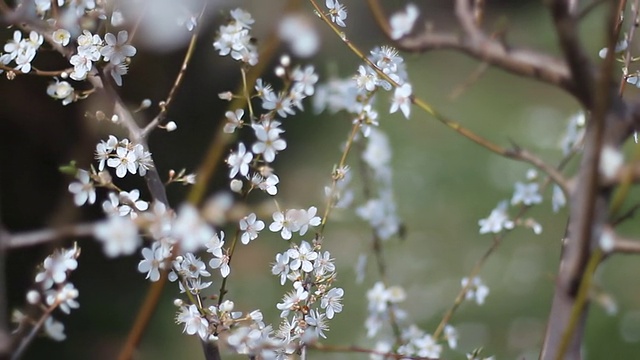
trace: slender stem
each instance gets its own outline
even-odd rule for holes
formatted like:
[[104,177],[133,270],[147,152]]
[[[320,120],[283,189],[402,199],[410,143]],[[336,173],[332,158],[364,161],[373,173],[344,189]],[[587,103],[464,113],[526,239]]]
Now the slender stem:
[[[319,233],[322,234],[326,225],[329,216],[334,206],[335,196],[334,196],[339,179],[334,176],[329,194],[327,197],[327,203],[325,206],[325,210],[320,224]],[[346,159],[352,146],[354,139],[358,132],[360,128],[360,124],[356,123],[352,128],[350,133],[339,163],[337,169],[342,169],[346,164]]]
[[317,343],[307,345],[309,348],[321,351],[324,353],[334,352],[339,353],[361,353],[366,354],[377,355],[381,358],[388,359],[397,359],[420,360],[435,360],[434,358],[415,356],[410,356],[394,353],[380,351],[354,346],[343,346],[329,345]]
[[60,70],[50,70],[48,71],[44,70],[40,70],[34,67],[32,67],[30,72],[26,73],[8,66],[0,63],[0,69],[8,72],[12,72],[17,75],[34,75],[48,77],[52,77],[59,76],[63,73],[69,73],[74,69],[70,68]]
[[[192,58],[196,48],[200,26],[197,26],[193,31],[187,50],[180,69],[172,87],[165,101],[161,105],[161,110],[157,116],[142,130],[142,137],[146,138],[153,129],[159,125],[162,125],[166,118],[169,108],[173,101],[178,88],[180,87],[189,64]],[[202,22],[202,17],[208,3],[206,0],[198,17],[198,23]]]
[[40,330],[44,324],[46,320],[51,314],[55,308],[57,308],[60,303],[57,301],[47,308],[36,323],[32,328],[28,335],[21,340],[20,344],[11,357],[11,360],[17,360],[21,358],[26,350]]
[[632,6],[633,11],[632,16],[627,33],[627,48],[624,53],[623,68],[625,71],[624,75],[621,78],[619,86],[619,94],[622,95],[624,91],[626,83],[626,77],[628,69],[631,63],[632,55],[631,54],[634,36],[639,24],[638,23],[638,18],[640,14],[640,0],[635,0]]
[[[239,227],[237,227],[233,240],[226,256],[228,256],[228,263],[227,263],[230,267],[231,260],[235,250],[238,238],[239,238],[240,231]],[[227,292],[226,286],[230,273],[228,276],[223,278],[221,286],[219,291],[218,302],[218,306],[222,303],[223,299]]]
[[243,67],[241,70],[242,77],[243,93],[246,100],[248,109],[249,109],[250,119],[254,119],[255,115],[252,104],[248,86],[247,81],[247,73],[246,71]]

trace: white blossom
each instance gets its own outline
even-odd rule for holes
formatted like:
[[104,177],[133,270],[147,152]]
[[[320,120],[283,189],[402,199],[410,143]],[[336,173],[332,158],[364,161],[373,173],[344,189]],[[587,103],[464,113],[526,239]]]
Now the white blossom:
[[115,257],[121,255],[128,255],[133,254],[140,244],[141,240],[138,234],[138,227],[127,217],[120,217],[112,216],[107,220],[96,225],[94,231],[94,235],[96,239],[103,243],[103,247],[105,254],[109,257]]
[[397,40],[411,32],[412,29],[419,15],[419,11],[417,7],[413,4],[407,4],[405,10],[400,12],[394,13],[389,20],[389,24],[391,28],[391,35],[390,35],[393,40]]

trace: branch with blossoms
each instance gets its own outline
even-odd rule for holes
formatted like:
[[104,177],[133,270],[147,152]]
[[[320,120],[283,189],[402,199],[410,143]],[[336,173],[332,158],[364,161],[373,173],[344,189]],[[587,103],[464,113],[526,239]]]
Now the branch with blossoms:
[[[490,64],[518,74],[537,78],[563,88],[576,97],[589,111],[594,111],[593,120],[589,122],[585,151],[587,161],[579,178],[574,196],[578,193],[583,197],[573,201],[574,219],[569,226],[571,236],[581,240],[571,240],[569,254],[565,254],[569,270],[560,273],[563,279],[559,281],[551,316],[542,356],[547,358],[549,352],[560,359],[567,353],[572,358],[578,356],[581,330],[575,324],[584,322],[576,319],[585,317],[584,297],[575,298],[578,285],[584,295],[583,287],[588,286],[593,267],[586,268],[589,251],[587,247],[592,234],[593,216],[601,218],[606,211],[601,204],[596,206],[598,176],[610,179],[622,163],[618,148],[629,134],[629,126],[637,121],[634,113],[621,111],[620,101],[608,99],[610,95],[606,90],[594,92],[596,73],[580,43],[577,33],[578,12],[566,2],[560,1],[550,2],[550,8],[559,38],[567,63],[568,75],[562,70],[554,75],[553,61],[538,54],[524,56],[485,36],[479,26],[480,4],[476,3],[476,11],[472,12],[469,1],[459,0],[456,4],[456,16],[465,34],[464,38],[453,35],[434,34],[431,27],[416,42],[409,39],[400,42],[414,50],[432,48],[452,48],[471,54]],[[391,17],[388,26],[377,0],[369,3],[383,31],[393,39],[400,39],[410,32],[418,15],[417,7],[409,5],[406,10]],[[327,1],[330,20],[322,14],[317,4],[312,0],[315,9],[357,56],[363,58],[362,54],[333,23],[344,27],[344,17],[341,5],[335,1]],[[620,14],[625,11],[626,1],[619,1],[616,11],[611,11],[609,26],[609,41],[607,49],[612,52],[621,27]],[[608,55],[605,59],[598,82],[598,90],[606,89],[612,56]],[[568,182],[557,172],[546,165],[542,167],[563,186],[565,193],[569,192]],[[441,116],[425,103],[412,97],[413,102],[440,120]],[[609,124],[608,134],[604,135],[603,118],[614,118],[607,122],[623,119],[617,123]],[[501,153],[497,147],[488,145],[486,141],[476,141],[496,153]],[[460,132],[457,126],[451,126],[457,131],[475,141],[476,137],[467,132]],[[613,142],[615,146],[602,146],[601,140]],[[632,24],[637,24],[637,9],[634,9]],[[566,302],[563,292],[569,292],[570,301]],[[386,80],[384,71],[375,71]],[[453,123],[443,119],[446,126]],[[527,199],[530,195],[522,195],[522,200]],[[503,206],[496,215],[505,210]]]
[[[162,177],[147,141],[153,130],[177,131],[178,123],[167,118],[194,55],[205,6],[197,14],[180,6],[180,31],[190,34],[190,41],[174,83],[151,121],[141,126],[135,112],[152,107],[150,99],[131,110],[119,93],[132,62],[137,61],[136,32],[146,12],[130,13],[115,1],[35,1],[12,8],[0,1],[1,20],[15,27],[0,54],[0,71],[12,82],[29,73],[52,78],[44,92],[64,106],[98,96],[114,106],[95,113],[95,119],[108,119],[125,129],[126,135],[107,134],[95,147],[95,164],[81,166],[72,161],[61,170],[75,179],[67,187],[77,208],[101,203],[104,220],[24,233],[0,232],[2,252],[58,240],[90,235],[100,243],[106,258],[140,255],[137,271],[153,284],[119,358],[131,359],[167,280],[176,285],[175,322],[202,343],[205,359],[221,359],[221,348],[256,359],[307,358],[309,351],[368,353],[373,358],[435,359],[457,351],[459,335],[451,320],[465,301],[483,305],[491,292],[480,274],[484,265],[514,227],[521,227],[541,235],[544,226],[526,212],[549,197],[554,213],[568,204],[570,215],[541,359],[580,359],[588,303],[596,298],[592,277],[599,264],[614,253],[638,253],[636,242],[618,234],[617,224],[633,216],[634,208],[619,216],[638,177],[637,156],[626,164],[620,149],[639,126],[638,103],[620,97],[626,83],[639,84],[630,44],[637,26],[640,1],[631,4],[629,31],[620,39],[627,1],[621,0],[610,5],[602,63],[596,66],[580,41],[578,25],[590,7],[579,9],[572,0],[547,2],[563,59],[506,44],[502,36],[487,35],[483,28],[486,11],[483,1],[456,0],[454,14],[461,32],[441,32],[431,25],[411,36],[421,11],[411,3],[388,19],[377,0],[367,1],[379,26],[398,48],[383,45],[364,53],[348,36],[348,8],[338,0],[310,1],[314,12],[361,62],[350,78],[321,81],[314,65],[299,65],[297,58],[314,52],[313,39],[301,17],[286,17],[279,31],[297,57],[283,55],[275,66],[273,80],[261,75],[269,57],[258,51],[273,52],[276,46],[255,41],[253,15],[240,8],[233,9],[216,32],[212,47],[222,57],[230,58],[242,81],[237,91],[226,90],[217,96],[229,103],[224,122],[197,174],[172,170]],[[404,226],[395,201],[391,142],[380,126],[379,98],[391,98],[387,111],[413,117],[412,104],[461,136],[498,155],[532,165],[524,180],[516,182],[510,199],[502,200],[479,224],[479,235],[491,234],[493,242],[466,277],[433,333],[423,329],[402,306],[409,296],[403,287],[388,280],[391,269],[383,261],[386,241],[403,236]],[[514,143],[507,148],[483,137],[450,118],[417,95],[400,49],[414,52],[453,49],[496,67],[561,88],[577,99],[584,109],[570,120],[562,141],[563,160],[555,167],[535,153]],[[291,118],[303,112],[310,99],[316,112],[342,113],[351,125],[324,190],[323,205],[293,206],[280,197],[281,175],[276,159],[291,146],[286,130]],[[326,230],[335,210],[349,208],[369,227],[378,273],[366,295],[366,334],[371,348],[324,345],[334,318],[343,313],[343,299],[349,292],[340,286],[333,250],[335,241]],[[64,341],[64,326],[52,318],[56,311],[67,313],[79,307],[79,291],[68,279],[78,265],[79,247],[57,249],[40,264],[33,289],[26,294],[28,312],[15,311],[10,357],[20,358],[39,333]],[[270,305],[281,313],[272,323],[266,320],[262,309],[245,309],[229,290],[238,285],[233,279],[245,250],[265,236],[267,230],[288,243],[288,248],[275,253],[269,269],[283,288],[281,301]],[[225,189],[205,200],[203,194],[219,158],[225,158]],[[40,52],[51,49],[69,64],[57,71],[36,67]],[[166,187],[176,183],[194,185],[187,202],[171,205]],[[363,199],[355,199],[351,161],[358,156],[364,187]],[[143,176],[150,198],[124,180]],[[563,169],[575,154],[583,154],[575,174]],[[623,64],[620,85],[610,75],[617,59]],[[466,352],[467,359],[484,359],[481,348]],[[362,255],[357,276],[363,278],[366,256]],[[253,207],[254,200],[267,199],[265,207]]]

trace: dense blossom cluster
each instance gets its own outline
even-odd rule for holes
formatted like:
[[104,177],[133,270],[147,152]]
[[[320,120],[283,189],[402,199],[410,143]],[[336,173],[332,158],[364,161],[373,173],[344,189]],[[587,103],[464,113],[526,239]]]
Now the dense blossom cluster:
[[218,35],[213,45],[216,50],[223,56],[230,55],[233,59],[238,60],[250,65],[256,65],[258,61],[258,55],[256,46],[252,42],[249,32],[254,21],[251,15],[247,12],[241,9],[235,9],[230,12],[232,21],[220,27]]
[[[232,197],[247,199],[254,190],[266,193],[270,201],[277,195],[280,180],[274,169],[278,155],[288,148],[284,130],[286,119],[304,110],[304,100],[313,96],[315,111],[346,112],[353,126],[353,135],[344,147],[345,155],[353,142],[362,145],[363,177],[369,191],[354,212],[374,230],[374,241],[390,239],[403,231],[394,200],[391,163],[392,155],[388,138],[380,128],[376,101],[382,91],[390,92],[389,114],[400,112],[408,119],[414,99],[404,60],[394,47],[375,47],[350,79],[331,79],[322,85],[313,65],[293,66],[289,57],[283,56],[274,72],[283,85],[278,89],[261,77],[237,94],[226,92],[219,94],[220,100],[244,99],[247,107],[226,111],[223,131],[228,134],[242,133],[242,141],[232,146],[226,159],[230,192],[213,198],[201,209],[186,203],[174,210],[161,201],[146,201],[140,189],[121,189],[110,175],[120,179],[130,175],[146,176],[154,168],[150,151],[142,144],[112,135],[95,146],[96,165],[84,170],[73,167],[75,179],[68,187],[76,206],[93,205],[100,198],[106,219],[95,224],[92,231],[108,258],[141,253],[137,270],[153,283],[160,280],[164,271],[186,299],[177,299],[175,320],[188,335],[195,335],[204,341],[223,341],[237,353],[260,359],[288,359],[299,353],[301,348],[327,337],[330,321],[343,310],[344,288],[336,287],[337,273],[334,257],[323,246],[323,229],[331,209],[350,206],[355,196],[348,187],[353,174],[344,161],[332,171],[332,185],[325,187],[327,213],[319,217],[317,207],[281,208],[278,202],[268,214],[250,211]],[[83,98],[93,91],[76,91],[76,83],[107,73],[119,87],[137,50],[130,42],[133,35],[123,28],[125,19],[121,10],[108,8],[108,2],[84,1],[56,1],[34,0],[36,14],[52,28],[29,31],[15,30],[0,54],[0,65],[10,79],[21,73],[39,72],[32,63],[45,40],[68,59],[69,68],[56,74],[46,90],[48,95],[66,105]],[[458,331],[447,323],[439,334],[429,334],[418,327],[400,306],[407,298],[404,288],[378,281],[367,291],[367,336],[377,343],[370,359],[384,359],[387,352],[409,357],[440,358],[446,343],[450,349],[457,349]],[[264,234],[266,227],[273,237],[287,240],[290,248],[277,254],[269,270],[287,290],[275,308],[280,311],[277,327],[265,324],[261,310],[236,311],[234,301],[223,299],[237,242],[249,246]],[[39,289],[27,293],[28,303],[49,309],[56,308],[67,314],[79,307],[77,289],[68,280],[69,273],[77,268],[78,248],[57,251],[45,259],[35,279]],[[251,34],[254,18],[243,9],[233,9],[226,24],[220,26],[212,46],[220,54],[240,62],[243,77],[259,61],[257,44]],[[524,182],[516,182],[512,199],[501,201],[488,217],[479,221],[480,234],[498,234],[517,225],[530,228],[538,235],[543,229],[534,219],[511,219],[508,206],[529,207],[544,201],[535,173]],[[391,38],[397,40],[409,34],[420,14],[416,5],[410,4],[389,18]],[[573,118],[561,143],[565,156],[581,146],[584,135],[584,115]],[[483,306],[490,289],[478,276],[461,280],[464,298]],[[339,0],[325,0],[325,10],[321,15],[334,29],[346,27],[347,9]],[[305,26],[298,18],[298,23],[280,28],[280,36],[303,54],[316,52],[312,30],[301,36],[310,44],[294,45],[296,36],[285,30]],[[43,328],[52,339],[64,340],[64,326],[48,315]],[[562,189],[555,185],[551,196],[554,212],[567,203]],[[199,20],[190,14],[182,14],[176,22],[192,32]],[[170,172],[169,182],[195,183],[196,175]],[[211,287],[222,277],[219,300],[209,305]],[[604,163],[620,162],[616,154],[603,154]],[[28,323],[28,316],[19,313],[14,316],[22,327]],[[101,26],[81,25],[98,23],[110,19],[109,33]],[[625,81],[640,86],[637,76],[629,75]],[[64,22],[53,17],[58,10],[66,16]],[[174,131],[174,121],[159,126]],[[629,45],[624,41],[614,51],[621,52]],[[468,359],[480,359],[479,352],[468,355]],[[607,175],[618,169],[600,169]],[[385,331],[390,323],[396,335]],[[364,277],[364,269],[359,269],[357,277]],[[103,195],[96,188],[107,189]]]

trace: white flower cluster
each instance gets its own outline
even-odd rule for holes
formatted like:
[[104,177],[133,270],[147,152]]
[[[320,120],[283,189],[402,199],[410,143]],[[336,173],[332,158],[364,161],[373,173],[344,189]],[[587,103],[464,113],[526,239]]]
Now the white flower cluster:
[[[269,165],[274,162],[277,154],[286,149],[287,143],[280,135],[285,132],[281,127],[282,123],[274,118],[277,114],[281,118],[296,114],[295,109],[303,110],[302,100],[314,94],[318,78],[312,66],[290,68],[290,62],[287,56],[282,58],[279,75],[290,82],[288,90],[276,94],[271,85],[266,83],[262,79],[258,79],[255,86],[256,95],[262,100],[262,108],[268,112],[261,115],[259,120],[248,119],[257,141],[249,148],[243,143],[239,143],[237,149],[228,156],[226,162],[230,168],[229,177],[233,179],[229,185],[233,191],[242,193],[244,185],[243,180],[233,178],[239,175],[249,184],[247,193],[257,188],[271,195],[277,194],[277,185],[280,180]],[[243,109],[226,112],[227,122],[224,127],[224,132],[232,133],[241,128],[245,127],[245,113]],[[226,99],[232,99],[232,94],[223,92],[220,97]]]
[[[212,334],[230,330],[233,326],[239,328],[233,334],[228,337],[228,343],[239,352],[245,353],[246,348],[241,348],[241,344],[247,344],[251,339],[251,344],[255,346],[259,342],[263,348],[268,341],[268,334],[272,330],[263,323],[263,314],[258,309],[247,314],[234,310],[235,304],[231,301],[227,300],[218,305],[213,305],[200,309],[194,304],[187,305],[178,299],[175,304],[179,306],[178,314],[176,316],[176,323],[180,324],[184,324],[184,332],[190,335],[198,335],[201,339],[206,340],[210,338],[215,338]],[[243,341],[243,337],[248,337],[248,339]],[[267,344],[273,346],[278,344]],[[264,337],[263,341],[258,340]]]
[[218,51],[221,56],[231,55],[233,59],[241,61],[252,66],[257,64],[258,60],[258,54],[256,46],[252,43],[252,39],[249,33],[254,20],[248,12],[238,8],[230,12],[232,20],[227,24],[220,27],[217,37],[213,44],[214,48]]
[[288,355],[298,347],[290,345],[298,341],[309,343],[315,341],[320,337],[325,338],[324,332],[328,330],[327,319],[332,319],[336,314],[342,311],[342,299],[345,291],[341,288],[331,287],[336,275],[333,259],[328,251],[322,251],[318,243],[311,244],[303,240],[300,245],[292,244],[291,248],[285,252],[277,254],[272,269],[273,274],[280,277],[280,282],[283,286],[288,280],[292,282],[293,290],[286,294],[281,303],[276,305],[281,312],[282,323],[275,336],[288,345],[283,348]]
[[44,39],[42,35],[34,31],[31,31],[28,38],[22,38],[22,32],[16,29],[13,34],[13,38],[4,45],[5,54],[0,54],[0,63],[3,65],[8,65],[11,61],[15,62],[16,66],[14,70],[24,73],[28,73],[32,70],[31,62],[35,57],[39,48],[43,43]]
[[[403,288],[399,286],[386,287],[380,280],[367,292],[368,306],[368,316],[365,322],[365,326],[368,331],[367,336],[373,338],[378,334],[383,325],[393,319],[400,328],[402,344],[399,344],[395,353],[409,357],[439,358],[443,349],[439,343],[439,339],[434,339],[432,335],[426,333],[415,325],[407,322],[407,314],[399,307],[400,303],[406,300],[407,296]],[[394,340],[385,336],[377,340],[375,351],[389,353],[393,351]],[[457,330],[448,324],[445,328],[444,340],[446,339],[450,348],[454,350],[457,346]],[[372,355],[370,359],[385,359],[383,355]],[[393,318],[389,314],[393,312]]]
[[105,34],[104,42],[98,34],[93,34],[88,30],[84,30],[82,34],[78,36],[77,41],[78,44],[76,54],[70,58],[70,62],[74,69],[69,76],[73,79],[79,81],[85,79],[93,67],[93,63],[98,61],[102,58],[105,62],[109,63],[107,69],[118,86],[122,86],[122,75],[127,74],[128,70],[127,59],[134,56],[137,52],[136,48],[128,43],[128,33],[125,29],[118,32],[117,37],[113,34],[109,33]]
[[392,15],[389,21],[389,23],[391,30],[391,37],[393,40],[397,40],[410,33],[419,15],[419,11],[416,5],[408,3],[404,11],[398,12]]
[[334,23],[342,27],[346,27],[344,21],[347,17],[347,12],[345,6],[337,0],[326,0],[325,3],[326,6],[329,10],[329,16]]
[[[30,31],[28,38],[23,38],[23,33],[19,30],[14,30],[12,38],[3,47],[4,53],[0,53],[0,65],[6,67],[12,62],[16,63],[13,70],[22,73],[29,73],[33,69],[31,64],[44,41],[46,32],[49,36],[53,46],[65,47],[72,41],[71,32],[77,33],[79,29],[74,24],[93,24],[96,15],[101,19],[107,19],[107,11],[102,3],[97,7],[94,0],[68,1],[58,0],[57,11],[51,11],[51,1],[43,0],[34,0],[36,12],[52,26],[48,29],[44,28],[37,31]],[[69,77],[74,80],[79,81],[84,80],[94,67],[94,64],[102,59],[106,64],[103,70],[112,76],[118,86],[122,86],[122,75],[127,74],[129,59],[136,54],[136,48],[128,43],[128,31],[122,30],[116,34],[106,33],[103,39],[85,28],[80,35],[76,38],[77,46],[75,53],[68,59],[74,70],[61,72],[59,76],[65,79]],[[62,100],[64,106],[80,98],[70,83],[54,77],[55,82],[50,84],[47,89],[47,94],[55,99]],[[122,15],[120,11],[112,10],[112,26],[116,27],[122,25]],[[92,11],[92,21],[83,23],[82,18],[87,16],[87,11]],[[58,27],[66,23],[70,30]],[[56,14],[60,14],[63,19],[55,18]]]
[[292,238],[292,233],[299,232],[300,236],[305,235],[310,225],[314,227],[320,225],[321,221],[320,217],[316,216],[317,208],[313,206],[307,210],[301,209],[291,209],[284,211],[277,211],[272,214],[273,220],[268,229],[273,232],[280,232],[283,239],[288,240]]
[[462,288],[467,288],[465,295],[465,300],[475,300],[478,305],[483,305],[486,297],[490,291],[488,287],[484,284],[480,278],[476,276],[470,280],[466,276],[461,280],[461,284]]
[[[490,233],[497,234],[505,230],[511,230],[517,225],[522,225],[533,230],[536,235],[542,233],[542,226],[533,219],[530,218],[525,220],[519,219],[517,223],[510,219],[508,212],[508,208],[509,204],[507,200],[503,200],[493,209],[488,217],[477,222],[480,227],[479,233],[482,234]],[[531,182],[527,183],[515,182],[515,190],[510,202],[511,205],[516,205],[531,206],[542,203],[543,199],[540,193],[540,185],[536,182],[537,174],[536,170],[530,170],[528,178]],[[552,204],[554,211],[558,211],[559,208],[565,205],[566,199],[561,189],[557,185],[553,187]]]
[[62,104],[65,106],[76,100],[77,98],[74,87],[69,82],[65,81],[61,81],[57,79],[53,79],[56,81],[51,83],[47,88],[47,94],[51,97],[58,100],[62,100]]
[[585,114],[582,111],[570,117],[567,126],[565,133],[561,139],[560,144],[564,156],[566,156],[573,151],[578,150],[582,148],[582,144],[586,130],[585,126],[586,122]]
[[107,166],[116,169],[116,177],[123,178],[127,173],[138,174],[143,177],[152,165],[151,153],[145,149],[141,144],[133,144],[126,138],[119,141],[115,136],[110,135],[108,141],[102,141],[97,144],[95,157],[99,162],[98,167],[98,171],[103,171],[106,163]]
[[[342,310],[341,300],[344,293],[342,289],[331,287],[335,276],[335,266],[329,252],[322,252],[320,246],[301,241],[300,247],[294,244],[288,251],[277,255],[272,274],[280,276],[283,285],[288,280],[293,282],[294,291],[286,295],[277,307],[282,311],[283,323],[278,331],[264,325],[261,314],[258,310],[245,315],[239,312],[233,312],[233,302],[226,301],[218,306],[207,306],[185,305],[180,301],[176,321],[184,326],[184,332],[206,339],[223,331],[230,331],[227,341],[230,347],[241,353],[259,356],[265,359],[275,359],[284,354],[292,354],[299,346],[298,341],[308,343],[324,335],[328,328],[326,321]],[[209,269],[219,269],[223,278],[230,274],[229,253],[224,248],[224,232],[216,233],[200,216],[197,210],[189,205],[183,205],[175,216],[167,212],[163,204],[155,203],[150,210],[139,214],[135,221],[155,240],[150,246],[142,249],[143,260],[138,264],[138,270],[143,273],[152,281],[160,279],[160,270],[165,268],[167,260],[171,255],[177,243],[183,252],[172,261],[169,277],[170,281],[178,281],[181,292],[189,292],[197,297],[213,283],[202,279],[212,276]],[[253,213],[240,220],[241,240],[245,245],[256,238],[265,225]],[[315,216],[316,208],[312,207],[307,210],[293,210],[290,219],[295,219],[295,231],[304,234],[310,226],[319,225],[320,218]],[[208,264],[193,253],[201,247],[213,256]],[[275,220],[272,231],[283,231],[276,228],[279,223]],[[118,219],[130,219],[127,217],[114,217]],[[316,308],[308,311],[315,304]]]
[[[101,13],[103,10],[96,7],[96,0],[75,0],[73,1],[57,0],[57,7],[62,8],[66,3],[68,7],[67,11],[69,16],[72,14],[79,18],[88,10],[99,10]],[[47,12],[51,10],[51,5],[53,1],[49,0],[34,0],[36,8],[36,12],[43,17]]]
[[[64,327],[62,323],[57,321],[50,315],[53,309],[58,308],[65,314],[69,314],[72,309],[77,309],[79,306],[77,299],[79,295],[78,291],[68,279],[71,272],[77,269],[78,264],[77,259],[80,254],[80,249],[75,246],[73,248],[67,249],[59,249],[55,251],[45,259],[38,272],[35,277],[35,282],[40,285],[37,290],[30,290],[26,296],[28,303],[48,310],[41,315],[45,318],[44,327],[44,331],[47,336],[57,341],[65,340]],[[22,320],[27,320],[26,315],[21,315]],[[28,321],[31,323],[36,323],[36,321]]]
[[373,174],[370,180],[373,182],[371,198],[363,205],[356,209],[357,215],[364,220],[368,221],[380,239],[386,240],[397,234],[400,229],[400,221],[396,209],[396,205],[393,194],[392,177],[392,171],[389,164],[391,157],[391,149],[386,135],[377,129],[371,129],[369,137],[366,140],[366,147],[362,155],[363,160]]
[[[350,80],[332,80],[325,84],[318,86],[317,95],[314,99],[314,108],[318,112],[328,108],[332,113],[343,110],[353,115],[353,124],[359,124],[365,137],[369,135],[371,128],[378,126],[378,114],[374,109],[375,95],[380,88],[388,91],[393,88],[392,84],[379,75],[376,71],[367,65],[360,65],[356,75]],[[407,81],[407,74],[403,59],[395,49],[387,46],[377,47],[371,51],[369,58],[376,68],[398,84],[394,91],[391,102],[390,113],[394,113],[399,110],[409,119],[412,93],[412,87]]]
[[[141,145],[110,135],[108,140],[97,143],[95,155],[98,165],[89,171],[75,170],[76,179],[68,186],[77,206],[96,202],[96,186],[111,189],[101,206],[108,218],[94,226],[93,236],[102,243],[107,256],[131,255],[142,245],[142,236],[152,240],[141,249],[142,258],[137,269],[151,281],[159,281],[162,269],[169,272],[169,280],[177,282],[181,292],[189,294],[189,299],[198,298],[198,303],[175,301],[179,308],[176,321],[184,326],[184,332],[208,340],[223,331],[228,331],[227,341],[230,347],[241,353],[258,355],[264,358],[275,358],[294,353],[302,343],[314,341],[328,330],[327,321],[342,310],[343,290],[332,286],[336,276],[335,266],[329,252],[323,251],[319,242],[293,244],[290,250],[276,256],[277,262],[271,272],[281,277],[281,284],[291,279],[294,289],[277,307],[282,311],[283,323],[277,332],[262,322],[262,315],[258,310],[245,315],[233,310],[233,303],[228,301],[212,306],[202,305],[201,293],[212,286],[212,270],[219,270],[222,278],[228,277],[231,271],[230,262],[237,240],[246,245],[257,239],[266,226],[253,212],[239,219],[234,238],[225,240],[225,233],[214,229],[210,222],[217,226],[226,223],[225,213],[234,203],[230,195],[223,200],[211,200],[201,212],[192,205],[183,205],[175,212],[160,202],[149,203],[141,199],[140,190],[123,191],[114,184],[106,168],[113,168],[118,179],[130,174],[145,175],[152,165],[151,154]],[[244,109],[226,113],[228,122],[223,131],[230,133],[249,124],[257,139],[250,147],[240,142],[227,159],[232,190],[247,195],[255,188],[276,196],[279,179],[270,166],[278,153],[286,148],[286,142],[281,136],[284,131],[276,117],[285,118],[303,109],[302,101],[315,93],[315,85],[318,79],[313,67],[291,67],[289,58],[285,56],[276,72],[287,88],[276,94],[270,85],[258,80],[255,86],[255,98],[259,98],[266,113],[243,121]],[[135,54],[135,48],[128,46],[126,32],[105,35],[105,41],[85,30],[78,40],[78,51],[72,58],[74,71],[71,77],[79,79],[87,76],[95,61],[102,59],[114,68],[127,63],[127,58]],[[231,14],[232,23],[221,29],[216,48],[250,64],[258,60],[247,32],[253,22],[250,14],[236,8]],[[303,236],[312,228],[322,224],[315,206],[305,209],[289,209],[275,212],[269,228],[289,241],[295,232]],[[73,88],[67,83],[57,80],[49,89],[50,96],[66,101],[72,101]],[[195,255],[202,249],[206,250],[208,260]],[[229,100],[234,95],[226,93],[220,96]],[[176,174],[170,173],[170,181]]]

